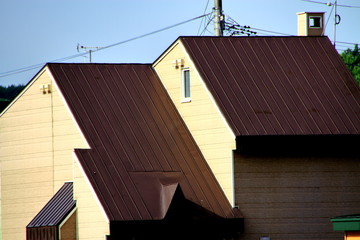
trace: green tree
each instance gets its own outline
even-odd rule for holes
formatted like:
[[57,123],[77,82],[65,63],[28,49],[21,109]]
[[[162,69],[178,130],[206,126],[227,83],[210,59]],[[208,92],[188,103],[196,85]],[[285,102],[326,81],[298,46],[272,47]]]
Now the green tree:
[[5,86],[0,86],[0,114],[10,103],[21,91],[24,87],[24,85],[9,85],[11,86],[3,87]]
[[342,59],[354,77],[357,83],[360,85],[360,52],[357,44],[356,43],[353,50],[349,49],[346,50],[341,53],[340,55]]

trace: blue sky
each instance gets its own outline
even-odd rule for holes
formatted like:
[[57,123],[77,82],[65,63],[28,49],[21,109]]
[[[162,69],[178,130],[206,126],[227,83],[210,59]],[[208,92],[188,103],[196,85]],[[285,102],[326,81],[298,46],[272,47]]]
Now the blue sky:
[[[107,46],[168,27],[202,15],[211,12],[214,0],[133,0],[129,1],[123,0],[0,0],[0,85],[6,86],[12,84],[26,84],[41,68],[45,63],[78,54],[77,48],[78,44],[91,47],[100,47]],[[245,25],[257,29],[258,35],[276,35],[269,32],[276,32],[291,35],[297,35],[297,12],[310,11],[314,12],[318,11],[325,12],[325,21],[329,20],[325,33],[333,41],[333,12],[329,17],[332,7],[324,4],[312,3],[301,0],[223,0],[223,8],[225,15],[229,16],[241,25]],[[213,25],[209,24],[207,31],[203,31],[208,20],[203,18],[161,32],[92,53],[92,61],[98,63],[152,63],[173,42],[180,36],[213,35]],[[360,43],[360,0],[338,0],[338,5],[346,5],[355,7],[338,7],[338,13],[341,17],[341,21],[337,28],[336,40],[342,42],[336,44],[339,50],[353,47],[350,43]],[[90,62],[87,55],[70,59],[62,62]],[[33,66],[32,70],[19,73],[21,69],[26,70],[29,66]],[[316,2],[328,2],[320,0]]]

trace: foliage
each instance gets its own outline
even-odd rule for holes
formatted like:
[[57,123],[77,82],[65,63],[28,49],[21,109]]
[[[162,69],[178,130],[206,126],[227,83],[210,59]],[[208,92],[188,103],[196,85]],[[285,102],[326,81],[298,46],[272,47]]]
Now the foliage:
[[3,87],[5,86],[0,86],[0,114],[7,106],[21,91],[24,87],[24,85],[9,85],[11,86]]
[[342,59],[354,77],[357,83],[360,85],[360,53],[358,45],[356,43],[353,50],[349,49],[346,50],[341,53],[340,55]]

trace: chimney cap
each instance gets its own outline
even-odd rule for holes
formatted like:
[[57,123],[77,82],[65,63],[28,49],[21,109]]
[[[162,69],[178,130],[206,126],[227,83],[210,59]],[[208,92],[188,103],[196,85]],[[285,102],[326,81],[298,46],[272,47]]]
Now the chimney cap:
[[316,14],[325,14],[325,12],[300,12],[296,13],[297,15],[308,14],[308,15],[311,14],[309,15]]

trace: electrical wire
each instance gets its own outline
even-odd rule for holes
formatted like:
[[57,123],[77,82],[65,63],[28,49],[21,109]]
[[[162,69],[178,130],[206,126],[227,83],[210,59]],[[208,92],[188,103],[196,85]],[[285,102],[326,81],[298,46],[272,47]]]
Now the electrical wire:
[[[272,31],[265,30],[252,27],[251,28],[251,29],[256,30],[262,32],[276,34],[280,35],[289,36],[294,36],[294,35],[283,33]],[[267,34],[269,35],[271,34]]]
[[347,42],[337,41],[338,43],[352,45],[360,45],[359,43],[351,43]]
[[[314,3],[326,5],[330,6],[331,5],[333,5],[333,3],[330,3],[331,4],[327,3],[321,2],[309,0],[301,0],[303,1],[311,3]],[[353,6],[347,5],[335,4],[339,7],[343,7],[352,8],[360,8],[360,6]]]
[[[43,66],[47,62],[42,62],[44,63],[41,63],[25,67],[0,73],[0,78],[24,72],[36,69]],[[59,62],[75,58],[87,54],[86,51],[85,53],[81,53],[74,55],[69,56],[67,57],[56,59],[50,62]]]
[[333,5],[330,12],[328,16],[328,18],[326,22],[325,27],[323,30],[323,35],[327,27],[328,23],[331,18],[332,13],[335,7],[335,5]]
[[195,20],[205,17],[212,13],[207,13],[209,14],[204,14],[200,16],[184,21],[167,27],[161,29],[148,33],[135,37],[131,38],[127,40],[121,41],[107,46],[99,48],[100,49],[92,50],[92,52],[95,52],[99,51],[116,46],[132,41],[145,37],[161,32],[178,26],[182,25]]
[[[103,50],[113,47],[136,40],[167,30],[176,27],[190,22],[198,19],[206,17],[212,13],[207,13],[190,19],[182,22],[165,27],[158,30],[135,37],[122,41],[103,47],[99,48],[95,50],[91,50],[92,53]],[[0,73],[0,78],[6,77],[12,75],[18,74],[24,72],[36,69],[41,67],[46,64],[46,62],[42,62],[44,63],[41,63],[25,67],[12,70]],[[91,51],[85,51],[87,52],[80,53],[73,55],[57,59],[48,62],[60,62],[71,59],[86,55]]]
[[[199,26],[199,28],[197,34],[198,36],[200,31],[200,30],[203,23],[204,18],[203,17]],[[209,3],[210,0],[207,0],[206,6],[204,10],[204,13],[202,14],[205,14],[207,10]]]
[[212,33],[207,29],[210,24],[213,20],[214,19],[214,15],[212,13],[211,16],[208,17],[208,21],[206,25],[205,25],[203,30],[202,31],[202,32],[198,35],[203,36],[203,35],[205,32]]

